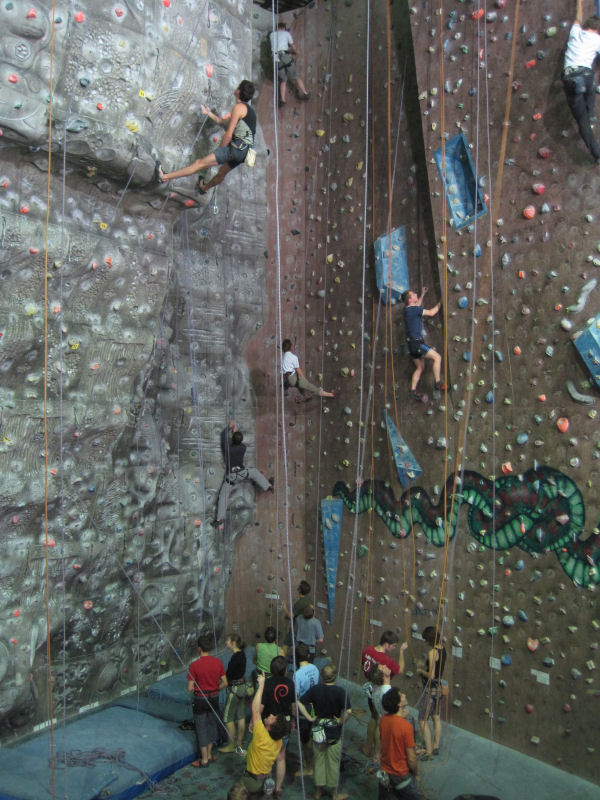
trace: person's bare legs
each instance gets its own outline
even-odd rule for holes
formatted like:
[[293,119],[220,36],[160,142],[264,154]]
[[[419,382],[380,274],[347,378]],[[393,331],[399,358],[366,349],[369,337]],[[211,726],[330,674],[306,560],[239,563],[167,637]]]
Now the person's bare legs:
[[411,379],[411,391],[416,391],[417,387],[423,371],[424,367],[423,362],[421,358],[413,358],[413,364],[416,366]]
[[428,720],[420,721],[421,732],[424,742],[427,755],[430,756],[432,755],[432,744],[431,731]]
[[307,91],[303,82],[300,78],[296,78],[295,81],[295,85],[296,91],[300,96],[304,96],[305,97],[308,95],[308,91]]
[[170,180],[195,174],[200,171],[207,168],[217,166],[217,161],[214,154],[211,154],[200,159],[197,159],[189,165],[173,172],[165,173],[160,170],[159,175],[161,182],[166,182]]
[[433,349],[430,349],[424,356],[432,361],[432,365],[434,378],[435,383],[441,383],[441,357],[439,353]]
[[245,718],[241,718],[236,721],[237,735],[237,746],[243,749],[243,741],[245,733],[246,723]]
[[279,753],[276,760],[276,785],[275,790],[276,792],[280,791],[284,781],[286,772],[286,749],[282,748]]
[[279,81],[279,88],[280,100],[281,104],[282,104],[286,103],[286,91],[287,81]]
[[228,743],[224,746],[219,748],[219,752],[226,753],[230,752],[234,752],[235,746],[235,722],[227,722],[226,726],[229,739]]
[[223,182],[224,179],[231,169],[230,165],[226,163],[226,164],[221,165],[218,171],[214,177],[206,184],[201,180],[198,184],[199,189],[204,192],[205,192]]
[[442,730],[442,726],[441,719],[440,715],[433,715],[434,738],[433,743],[433,750],[439,750],[441,741]]

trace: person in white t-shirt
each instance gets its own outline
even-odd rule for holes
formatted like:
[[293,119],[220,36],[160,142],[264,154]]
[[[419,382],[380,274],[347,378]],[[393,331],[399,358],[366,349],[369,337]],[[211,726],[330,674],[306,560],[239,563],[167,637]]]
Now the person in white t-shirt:
[[298,358],[292,351],[292,341],[286,338],[282,343],[282,353],[281,366],[282,376],[289,386],[297,388],[305,400],[309,400],[311,395],[332,398],[336,396],[336,392],[327,392],[322,389],[315,386],[306,379],[302,370],[300,367]]
[[582,0],[577,0],[576,18],[571,28],[566,48],[562,77],[567,103],[577,123],[581,137],[596,163],[600,166],[600,147],[593,134],[592,127],[596,120],[594,108],[595,96],[594,74],[592,68],[596,57],[600,52],[600,17],[594,15],[582,23]]
[[283,106],[286,102],[286,87],[288,79],[294,88],[299,99],[308,100],[310,95],[307,91],[303,82],[297,75],[296,70],[295,57],[297,51],[290,33],[287,29],[285,22],[279,22],[277,31],[271,31],[270,40],[274,63],[274,68],[279,84],[279,105]]

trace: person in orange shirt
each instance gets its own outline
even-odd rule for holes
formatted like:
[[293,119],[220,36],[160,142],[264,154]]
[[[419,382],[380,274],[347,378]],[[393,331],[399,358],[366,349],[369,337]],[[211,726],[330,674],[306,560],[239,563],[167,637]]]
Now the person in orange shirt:
[[408,704],[406,696],[393,687],[380,700],[386,713],[379,721],[381,744],[381,767],[377,775],[379,783],[378,800],[426,800],[418,785],[419,776],[418,763],[415,750],[414,731],[412,726],[406,718],[408,714]]

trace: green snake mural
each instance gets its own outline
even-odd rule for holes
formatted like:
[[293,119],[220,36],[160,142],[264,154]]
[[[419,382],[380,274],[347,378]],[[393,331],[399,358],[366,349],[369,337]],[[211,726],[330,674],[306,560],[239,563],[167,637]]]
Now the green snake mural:
[[[434,504],[423,487],[411,487],[397,500],[392,486],[380,480],[364,480],[358,491],[358,514],[373,509],[395,537],[406,538],[414,525],[421,525],[428,541],[439,548],[445,544],[444,516],[447,520],[448,539],[454,538],[459,511],[466,504],[468,530],[479,543],[489,548],[506,549],[516,546],[527,553],[534,554],[554,551],[565,572],[576,585],[584,587],[600,584],[600,535],[595,531],[585,540],[578,539],[585,525],[585,507],[581,493],[573,481],[558,470],[545,466],[539,466],[520,475],[504,476],[492,481],[473,471],[464,471],[453,494],[454,476],[448,478],[438,504]],[[348,509],[356,513],[357,491],[338,481],[333,488],[333,495],[342,499]]]

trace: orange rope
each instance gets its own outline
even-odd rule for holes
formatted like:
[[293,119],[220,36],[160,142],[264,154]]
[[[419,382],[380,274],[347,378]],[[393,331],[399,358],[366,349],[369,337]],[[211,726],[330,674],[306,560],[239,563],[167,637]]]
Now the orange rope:
[[48,511],[49,475],[47,401],[48,387],[48,259],[50,200],[52,153],[53,91],[53,73],[56,14],[56,4],[53,0],[50,49],[49,87],[48,154],[44,256],[44,371],[43,404],[44,458],[44,507],[45,595],[47,638],[46,646],[48,667],[47,666],[48,684],[48,707],[50,731],[51,798],[55,798],[54,728],[52,658],[51,649],[50,591],[49,568],[49,549],[50,545]]

